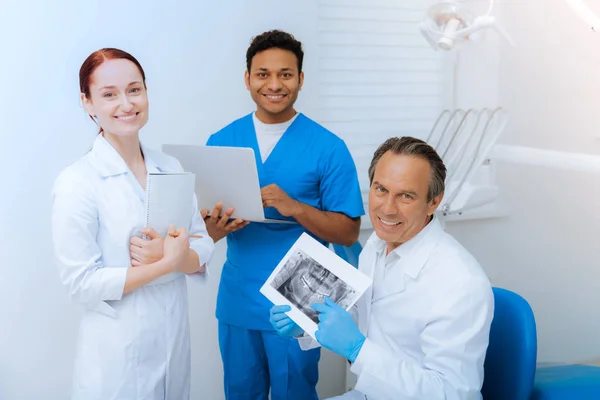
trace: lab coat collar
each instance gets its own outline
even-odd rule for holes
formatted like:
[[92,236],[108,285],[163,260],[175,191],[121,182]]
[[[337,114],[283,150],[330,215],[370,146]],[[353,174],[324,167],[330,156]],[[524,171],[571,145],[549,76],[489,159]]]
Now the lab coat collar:
[[144,157],[147,173],[156,172],[167,172],[165,169],[160,167],[159,165],[153,157],[154,152],[147,148],[144,144],[140,143],[142,153]]
[[[404,265],[403,272],[413,279],[416,279],[429,258],[431,253],[439,241],[444,232],[443,228],[437,216],[434,215],[432,220],[414,237],[396,248],[392,251],[398,255]],[[376,251],[378,257],[385,253],[387,244],[386,242],[377,237],[378,241]]]
[[[104,178],[129,173],[129,168],[121,156],[107,140],[100,134],[95,139],[91,152],[91,160],[93,165],[102,177]],[[149,150],[141,143],[141,149],[144,156],[147,172],[164,172],[159,166],[152,156],[152,151]]]

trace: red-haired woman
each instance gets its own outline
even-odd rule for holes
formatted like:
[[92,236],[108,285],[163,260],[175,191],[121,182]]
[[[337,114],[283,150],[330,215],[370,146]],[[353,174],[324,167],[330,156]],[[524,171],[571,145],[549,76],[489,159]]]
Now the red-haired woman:
[[[214,249],[214,245],[198,212],[195,199],[189,198],[194,215],[188,226],[162,237],[152,229],[142,229],[144,222],[146,176],[151,172],[183,171],[177,160],[160,152],[151,150],[140,144],[139,131],[147,122],[149,108],[144,71],[138,61],[128,53],[117,49],[101,49],[91,54],[82,65],[80,71],[81,100],[86,111],[99,126],[100,131],[90,152],[61,172],[54,185],[52,219],[54,249],[62,282],[67,286],[72,299],[85,307],[78,337],[72,398],[84,400],[134,399],[139,400],[189,399],[190,359],[186,274],[201,279]],[[138,237],[140,230],[152,240],[144,240]],[[189,239],[188,231],[204,238]]]

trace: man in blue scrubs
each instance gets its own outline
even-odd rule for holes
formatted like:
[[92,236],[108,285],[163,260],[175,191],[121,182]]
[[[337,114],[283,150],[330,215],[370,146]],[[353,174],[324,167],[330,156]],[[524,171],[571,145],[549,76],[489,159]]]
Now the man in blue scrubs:
[[293,106],[302,87],[304,76],[302,70],[303,52],[301,43],[290,34],[280,31],[268,31],[254,38],[246,53],[245,84],[257,107],[256,111],[235,121],[210,137],[206,145],[247,147],[254,148],[266,218],[292,220],[298,224],[267,224],[228,219],[234,210],[224,210],[219,202],[208,217],[209,210],[201,210],[209,233],[215,242],[226,236],[228,247],[218,294],[216,315],[219,321],[219,341],[224,370],[224,387],[227,400],[266,400],[270,391],[272,400],[301,400],[318,399],[316,391],[320,350],[301,351],[296,339],[278,336],[269,322],[271,303],[258,291],[286,253],[303,232],[307,232],[324,244],[335,243],[350,246],[359,238],[360,218],[364,212],[355,166],[347,147],[341,139],[304,115],[296,112]]

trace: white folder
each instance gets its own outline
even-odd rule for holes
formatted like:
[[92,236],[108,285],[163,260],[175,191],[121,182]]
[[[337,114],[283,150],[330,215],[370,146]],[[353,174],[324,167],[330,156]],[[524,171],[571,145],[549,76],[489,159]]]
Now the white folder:
[[147,173],[146,192],[146,215],[145,226],[153,229],[164,237],[167,233],[170,225],[175,225],[176,229],[183,227],[188,231],[192,219],[194,210],[193,205],[194,185],[195,179],[194,174],[187,172],[168,172],[154,173]]

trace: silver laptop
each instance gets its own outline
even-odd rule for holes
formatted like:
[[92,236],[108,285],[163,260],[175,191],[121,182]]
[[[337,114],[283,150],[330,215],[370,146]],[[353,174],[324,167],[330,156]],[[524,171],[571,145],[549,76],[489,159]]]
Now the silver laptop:
[[166,144],[162,146],[163,152],[177,158],[182,165],[185,171],[192,172],[196,175],[195,190],[198,200],[199,209],[205,208],[212,211],[215,204],[219,201],[223,203],[223,210],[234,207],[232,218],[239,218],[249,221],[267,223],[296,223],[290,221],[271,219],[266,219],[263,208],[254,150],[250,148],[191,145],[180,145]]

